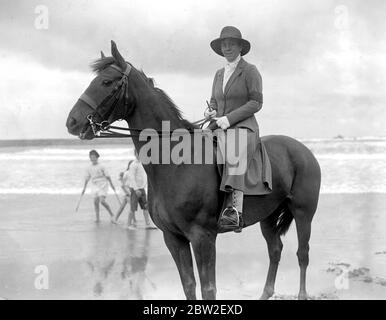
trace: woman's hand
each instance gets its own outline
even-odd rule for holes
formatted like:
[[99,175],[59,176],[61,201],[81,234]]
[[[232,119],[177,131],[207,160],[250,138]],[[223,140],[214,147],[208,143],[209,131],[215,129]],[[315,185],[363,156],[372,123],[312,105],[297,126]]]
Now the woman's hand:
[[211,109],[207,108],[204,113],[204,115],[206,119],[210,119],[214,117],[217,113],[217,111],[213,109],[209,110]]
[[225,116],[218,118],[216,122],[217,126],[224,130],[225,130],[230,127],[230,124],[228,118]]

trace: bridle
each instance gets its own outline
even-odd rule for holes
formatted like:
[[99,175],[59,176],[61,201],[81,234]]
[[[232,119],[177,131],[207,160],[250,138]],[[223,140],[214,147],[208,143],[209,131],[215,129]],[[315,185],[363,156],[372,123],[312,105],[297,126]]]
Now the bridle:
[[[110,66],[121,73],[122,77],[120,78],[115,86],[109,94],[98,104],[97,104],[93,98],[89,96],[85,93],[82,94],[79,99],[88,105],[94,112],[88,115],[87,119],[95,137],[97,138],[102,137],[109,137],[128,136],[117,132],[113,132],[109,129],[112,129],[108,120],[104,120],[107,118],[112,114],[113,114],[119,102],[123,101],[126,108],[128,108],[130,103],[129,98],[128,78],[132,67],[129,63],[126,63],[126,68],[123,70],[114,64]],[[112,101],[109,113],[102,114],[99,110],[109,102]],[[98,115],[102,122],[99,123],[95,121],[95,116]],[[125,128],[115,127],[118,129],[127,129]]]
[[[89,96],[85,93],[82,94],[79,99],[88,105],[88,106],[95,111],[86,117],[93,132],[95,138],[117,138],[139,136],[140,132],[145,129],[133,128],[127,128],[112,126],[108,120],[103,120],[113,114],[119,102],[123,100],[123,102],[127,110],[130,106],[128,83],[128,79],[132,66],[127,62],[125,71],[115,65],[109,66],[120,72],[122,76],[113,89],[98,105],[94,99]],[[106,105],[111,99],[113,101],[109,112],[103,114],[98,110]],[[198,125],[201,129],[204,124],[211,120],[204,118],[192,123],[194,125]],[[135,133],[126,134],[114,131],[112,130],[117,130],[130,131]],[[102,122],[95,122],[95,116],[98,115]],[[156,131],[157,134],[164,134],[166,131]],[[189,133],[194,132],[190,130]],[[172,131],[166,133],[171,133]]]

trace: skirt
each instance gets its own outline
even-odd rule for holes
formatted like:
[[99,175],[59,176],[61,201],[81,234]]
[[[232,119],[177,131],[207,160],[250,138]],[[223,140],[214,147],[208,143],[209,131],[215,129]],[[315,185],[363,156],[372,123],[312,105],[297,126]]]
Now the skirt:
[[268,155],[263,144],[260,139],[259,133],[246,128],[231,128],[225,131],[216,130],[217,144],[217,163],[222,165],[222,175],[221,179],[220,190],[226,192],[230,192],[234,190],[239,190],[248,195],[261,195],[270,193],[272,190],[272,178],[271,167]]

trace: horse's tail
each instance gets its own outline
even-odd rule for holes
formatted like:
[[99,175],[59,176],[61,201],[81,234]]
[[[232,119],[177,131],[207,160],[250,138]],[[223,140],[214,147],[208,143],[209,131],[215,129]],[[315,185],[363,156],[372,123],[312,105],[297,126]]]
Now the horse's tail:
[[288,200],[290,199],[285,199],[279,206],[267,219],[267,220],[271,225],[276,233],[280,235],[285,235],[289,228],[293,219],[293,216],[291,212],[288,207]]

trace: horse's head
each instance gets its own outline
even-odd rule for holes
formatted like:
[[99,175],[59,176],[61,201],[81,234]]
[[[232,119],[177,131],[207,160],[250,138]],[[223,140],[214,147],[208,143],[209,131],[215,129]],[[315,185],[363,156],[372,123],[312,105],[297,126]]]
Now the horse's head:
[[82,139],[92,139],[94,135],[92,123],[101,123],[104,121],[111,123],[116,120],[124,118],[131,112],[134,107],[134,97],[130,94],[128,80],[132,66],[126,62],[119,52],[115,43],[111,40],[111,49],[112,57],[107,57],[101,52],[101,59],[97,60],[92,66],[97,75],[92,81],[88,87],[75,104],[68,116],[66,124],[69,133],[78,136]]

